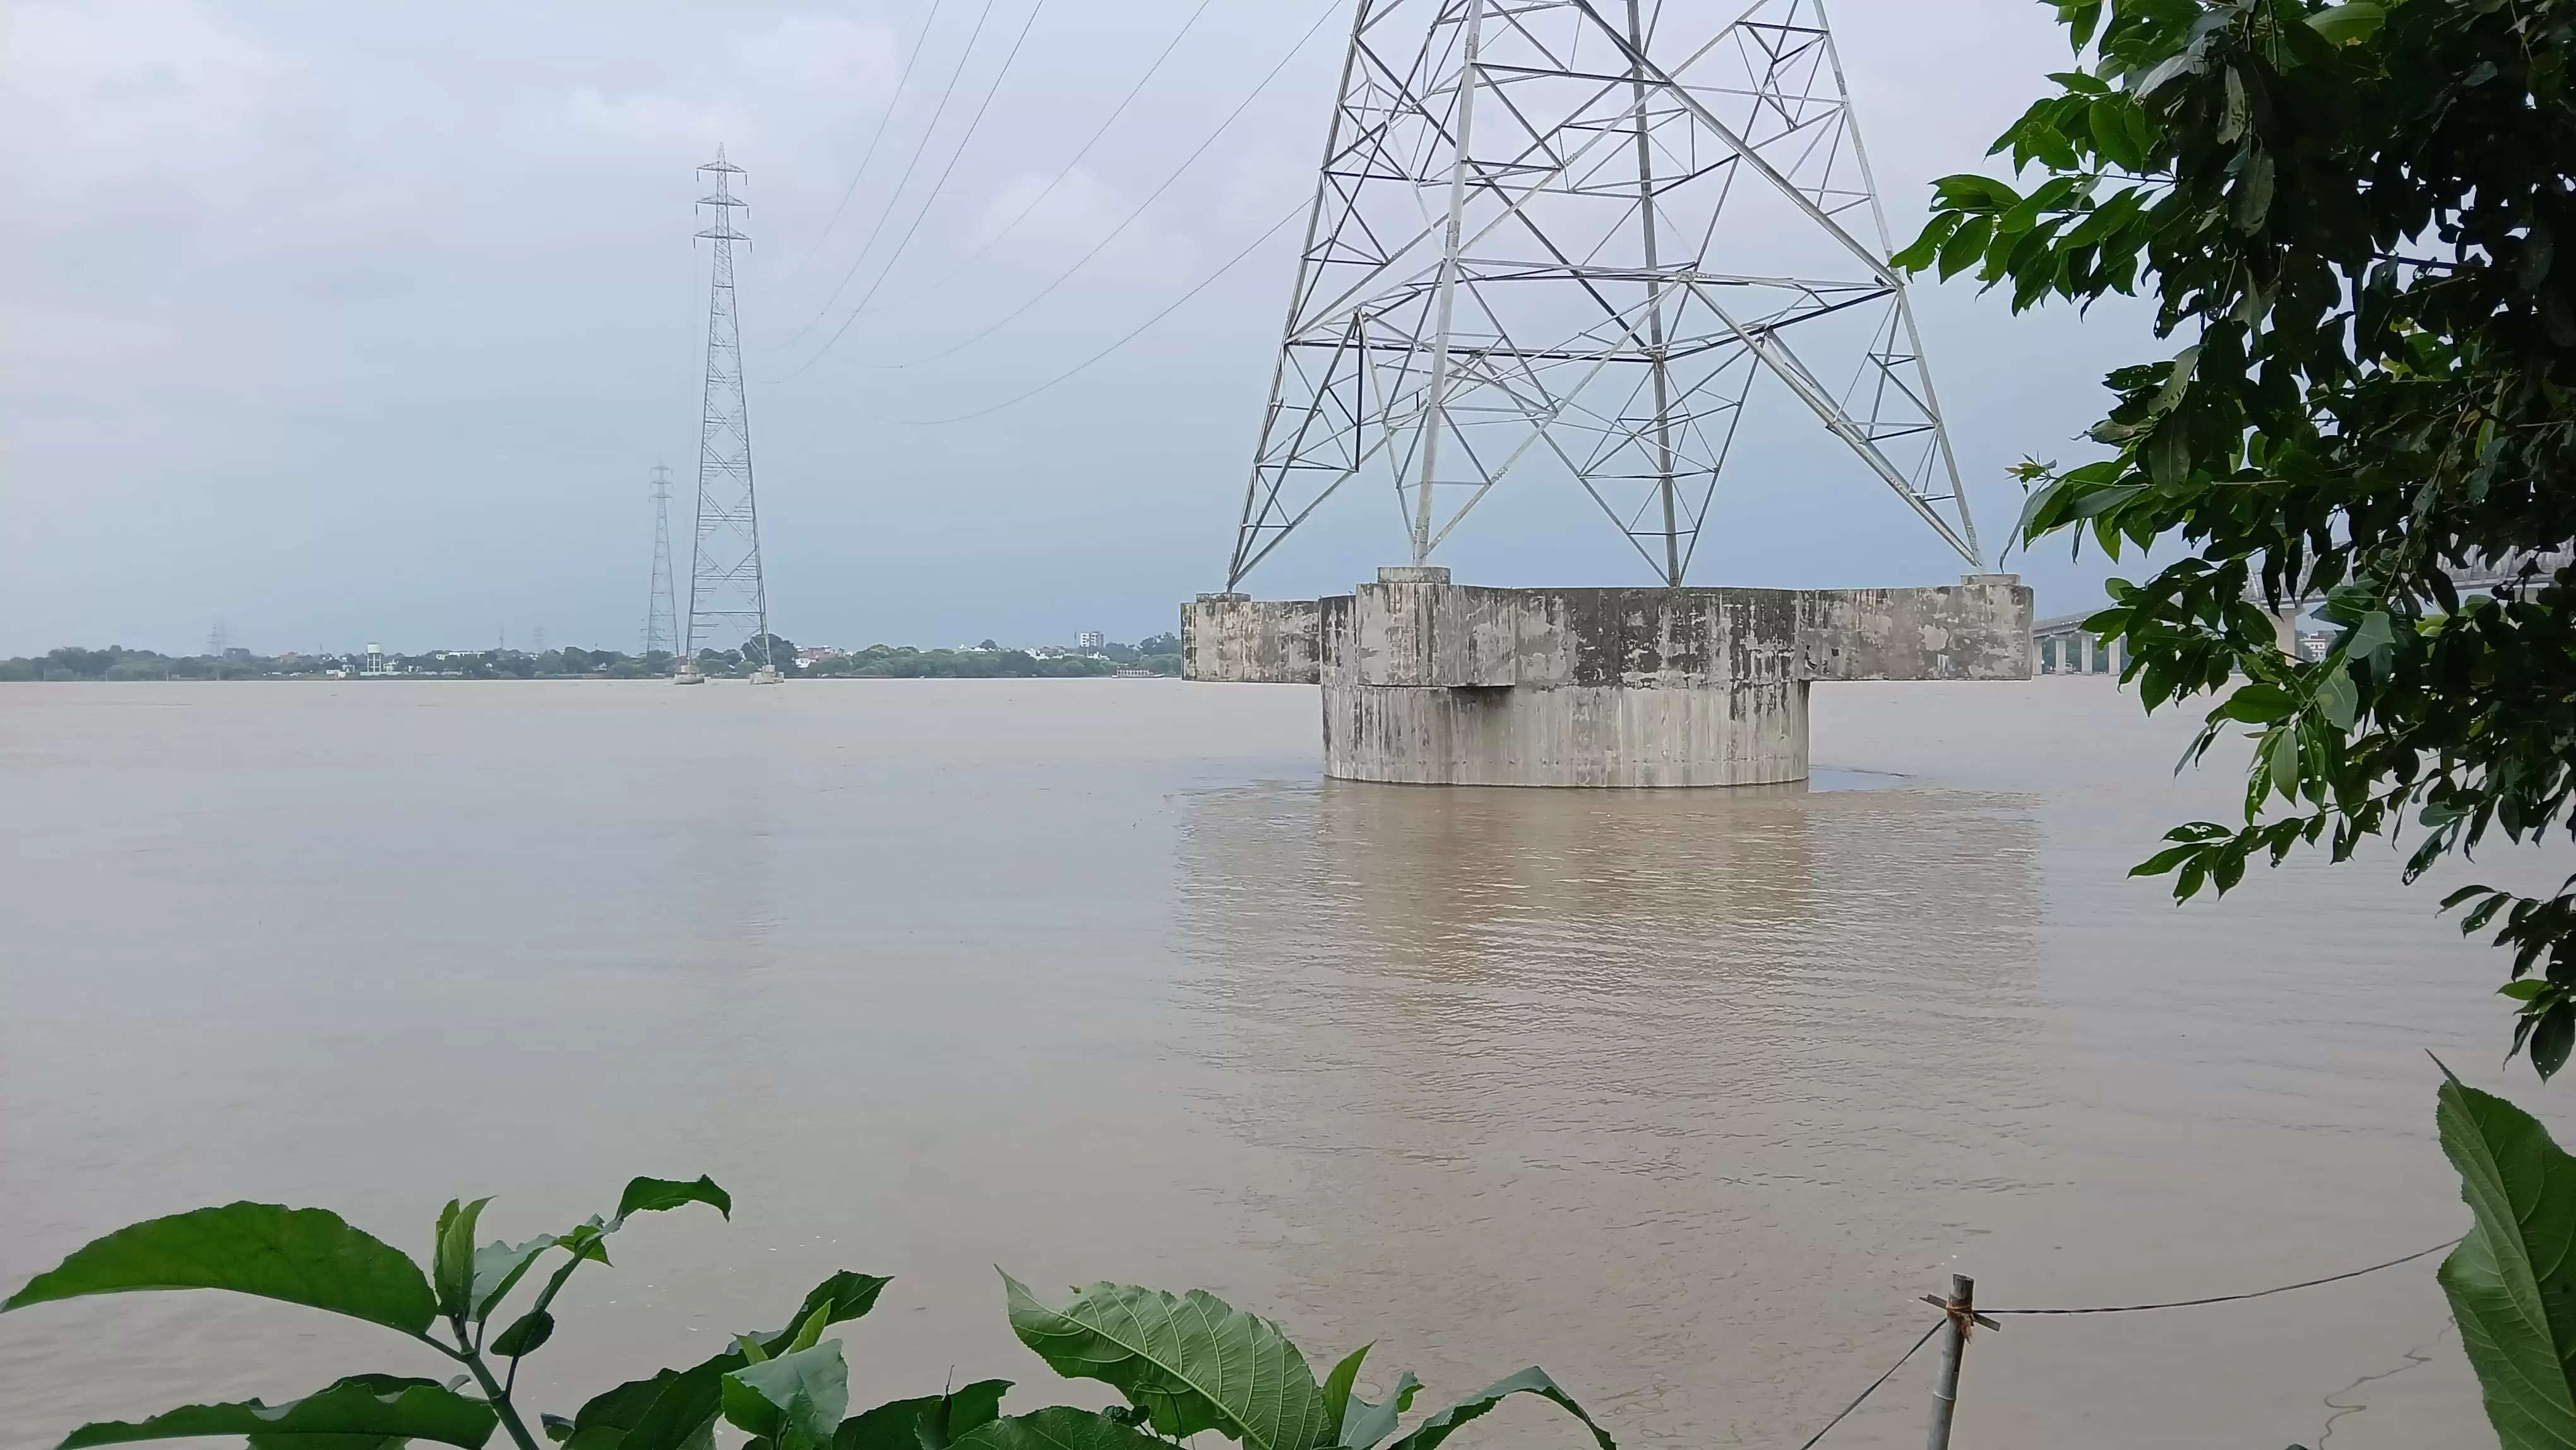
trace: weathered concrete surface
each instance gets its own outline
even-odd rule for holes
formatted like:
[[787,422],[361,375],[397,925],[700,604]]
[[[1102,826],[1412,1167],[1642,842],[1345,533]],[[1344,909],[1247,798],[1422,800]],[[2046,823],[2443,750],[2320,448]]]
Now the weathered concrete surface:
[[1204,595],[1184,609],[1181,635],[1184,678],[1195,680],[1248,683],[1317,683],[1319,651],[1317,624],[1319,607],[1316,601],[1256,601],[1236,595]]
[[2021,679],[2030,676],[2031,593],[2011,576],[1975,576],[1955,586],[1892,590],[1618,589],[1506,590],[1451,585],[1441,569],[1381,570],[1380,581],[1308,606],[1208,597],[1184,611],[1185,673],[1192,679],[1318,681],[1322,686],[1327,775],[1415,783],[1653,787],[1773,783],[1806,777],[1808,685],[1814,680]]

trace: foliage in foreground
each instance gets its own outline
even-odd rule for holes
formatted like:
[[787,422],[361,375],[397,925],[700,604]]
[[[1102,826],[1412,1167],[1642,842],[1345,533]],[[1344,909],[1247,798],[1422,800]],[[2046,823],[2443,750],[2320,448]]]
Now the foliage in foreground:
[[[1010,1326],[1058,1374],[1109,1383],[1127,1402],[1102,1412],[1057,1407],[1003,1416],[1007,1380],[988,1380],[849,1414],[848,1364],[831,1328],[869,1313],[889,1279],[844,1270],[816,1285],[777,1331],[737,1335],[729,1349],[685,1369],[665,1369],[594,1396],[569,1417],[538,1415],[536,1432],[514,1394],[520,1363],[554,1341],[556,1298],[582,1264],[609,1262],[605,1244],[633,1215],[704,1203],[730,1217],[731,1198],[708,1177],[689,1181],[635,1178],[612,1216],[524,1241],[475,1243],[485,1200],[449,1203],[438,1218],[431,1269],[326,1211],[241,1202],[137,1223],[92,1242],[0,1303],[0,1313],[61,1299],[144,1290],[216,1288],[289,1302],[369,1322],[428,1346],[466,1371],[446,1381],[378,1373],[352,1374],[300,1399],[181,1406],[136,1422],[97,1422],[72,1431],[59,1450],[193,1436],[246,1436],[253,1450],[392,1450],[407,1439],[480,1450],[498,1428],[521,1450],[540,1450],[539,1433],[569,1450],[710,1450],[719,1420],[748,1435],[745,1450],[1161,1450],[1169,1443],[1209,1429],[1252,1450],[1427,1450],[1516,1392],[1546,1398],[1582,1422],[1598,1450],[1615,1450],[1612,1439],[1540,1369],[1528,1368],[1399,1430],[1420,1386],[1409,1372],[1376,1404],[1356,1392],[1365,1345],[1317,1381],[1303,1353],[1275,1326],[1199,1290],[1184,1295],[1098,1282],[1053,1305],[1004,1274]],[[523,1285],[536,1286],[515,1313],[503,1309]]]
[[[2566,548],[2576,529],[2576,308],[2576,0],[2052,0],[2080,61],[1996,143],[2033,187],[1973,174],[1939,181],[1935,216],[1897,264],[2010,287],[2014,308],[2146,291],[2156,299],[2155,330],[2187,345],[2107,377],[2117,402],[2090,434],[2114,455],[2073,468],[2030,462],[2021,538],[2087,534],[2114,559],[2125,543],[2182,542],[2194,552],[2142,584],[2112,581],[2112,605],[2087,627],[2127,639],[2132,678],[2148,706],[2219,694],[2189,760],[2232,724],[2257,732],[2241,823],[2180,826],[2140,874],[2177,873],[2176,896],[2235,887],[2249,862],[2327,839],[2337,861],[2367,837],[2418,828],[2407,879],[2497,831],[2518,842],[2576,823],[2576,567],[2535,563],[2492,597],[2461,598],[2453,576],[2483,564]],[[2449,898],[2516,952],[2508,993],[2522,1005],[2515,1041],[2547,1077],[2576,1044],[2576,885],[2545,898],[2474,888]],[[2339,635],[2320,662],[2284,655],[2270,614],[2320,594]]]
[[2560,1149],[2540,1123],[2508,1102],[2449,1079],[2440,1090],[2437,1114],[2442,1146],[2462,1179],[2462,1196],[2473,1211],[2474,1227],[2440,1267],[2439,1278],[2482,1389],[2487,1414],[2505,1450],[2563,1450],[2576,1445],[2576,1159]]

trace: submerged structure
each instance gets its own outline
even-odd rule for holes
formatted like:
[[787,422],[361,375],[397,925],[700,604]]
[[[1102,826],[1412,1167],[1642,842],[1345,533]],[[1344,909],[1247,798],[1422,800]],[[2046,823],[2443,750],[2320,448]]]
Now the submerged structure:
[[[1470,784],[1701,785],[1793,780],[1806,775],[1806,687],[1817,678],[2026,678],[2031,600],[2009,576],[1987,575],[1913,315],[1899,275],[1820,0],[1760,0],[1732,18],[1639,0],[1360,0],[1295,287],[1223,589],[1184,609],[1184,674],[1198,680],[1314,681],[1323,687],[1327,772],[1349,778]],[[1823,432],[1974,571],[1957,587],[1808,591],[1689,588],[1685,580],[1755,389],[1814,415]],[[1494,489],[1504,485],[1584,496],[1627,537],[1657,588],[1509,590],[1454,585],[1433,555]],[[1335,495],[1390,487],[1407,526],[1410,560],[1346,595],[1314,602],[1255,602],[1245,579]]]

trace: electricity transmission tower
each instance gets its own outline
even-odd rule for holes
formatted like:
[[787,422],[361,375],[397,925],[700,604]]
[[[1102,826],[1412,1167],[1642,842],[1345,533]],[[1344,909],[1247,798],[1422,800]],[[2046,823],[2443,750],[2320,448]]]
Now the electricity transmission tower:
[[1682,584],[1756,379],[1783,387],[1973,568],[1981,555],[1904,286],[1887,262],[1890,244],[1821,0],[1759,0],[1727,19],[1716,0],[1360,0],[1309,227],[1228,572],[1230,591],[1327,499],[1357,478],[1392,487],[1418,565],[1508,476],[1569,481],[1588,494],[1668,586]]
[[677,653],[679,643],[676,620],[675,591],[668,525],[669,469],[657,463],[652,470],[650,496],[655,506],[653,554],[647,608],[642,635],[642,653],[649,655],[656,650]]
[[701,646],[722,647],[745,631],[756,680],[778,679],[770,648],[736,303],[733,243],[748,239],[731,224],[732,212],[747,205],[731,195],[732,178],[745,173],[727,162],[721,145],[714,161],[695,169],[709,179],[710,192],[696,204],[713,210],[714,222],[694,235],[712,241],[713,255],[692,580],[680,672],[682,680],[696,679],[695,656]]

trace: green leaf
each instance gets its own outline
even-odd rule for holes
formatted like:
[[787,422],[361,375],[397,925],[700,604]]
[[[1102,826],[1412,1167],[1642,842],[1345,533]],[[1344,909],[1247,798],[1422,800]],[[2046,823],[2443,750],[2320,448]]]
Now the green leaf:
[[440,1315],[459,1318],[468,1315],[474,1303],[475,1232],[480,1213],[490,1200],[488,1196],[461,1206],[452,1199],[441,1214],[436,1239],[433,1273],[433,1283]]
[[2542,978],[2527,978],[2506,983],[2498,988],[2498,994],[2519,1001],[2528,1001],[2540,995],[2550,985]]
[[2384,667],[2388,656],[2393,649],[2395,638],[2390,615],[2384,610],[2374,610],[2364,616],[2355,627],[2347,648],[2347,656],[2367,658],[2376,668]]
[[936,1398],[917,1422],[916,1430],[922,1450],[948,1450],[954,1442],[998,1418],[1000,1402],[1013,1383],[1006,1379],[981,1380]]
[[1891,269],[1910,273],[1919,272],[1930,266],[1937,256],[1941,245],[1963,220],[1958,212],[1945,210],[1934,214],[1914,241],[1890,258]]
[[948,1450],[952,1443],[998,1417],[1000,1401],[1012,1383],[1006,1380],[986,1380],[971,1384],[947,1394],[911,1398],[885,1403],[842,1422],[834,1435],[834,1450]]
[[1979,260],[1983,255],[1993,232],[1994,218],[1988,215],[1974,215],[1965,220],[1940,247],[1938,273],[1941,280],[1946,280]]
[[637,1177],[627,1185],[611,1223],[614,1228],[635,1213],[670,1210],[694,1202],[715,1206],[729,1222],[732,1201],[729,1194],[709,1177],[703,1175],[693,1181],[684,1181]]
[[485,1319],[535,1263],[545,1250],[561,1242],[555,1235],[542,1235],[517,1246],[497,1240],[474,1253],[472,1265],[474,1319]]
[[92,1242],[0,1303],[0,1312],[81,1296],[135,1291],[216,1288],[289,1302],[359,1318],[419,1337],[435,1322],[436,1306],[429,1284],[413,1260],[327,1211],[241,1202],[136,1223]]
[[2346,669],[2337,667],[2319,683],[2315,696],[2320,711],[2337,730],[2350,731],[2358,715],[2359,699],[2358,689]]
[[492,1407],[429,1380],[378,1375],[347,1376],[313,1395],[271,1406],[256,1400],[180,1407],[140,1422],[103,1422],[84,1425],[63,1440],[58,1450],[150,1440],[210,1436],[249,1436],[260,1446],[284,1450],[339,1450],[356,1441],[423,1440],[480,1450],[498,1423]]
[[2285,726],[2272,731],[2265,747],[2268,764],[2270,788],[2287,799],[2296,800],[2299,778],[2299,751],[2296,730]]
[[835,1340],[780,1355],[760,1363],[748,1364],[723,1376],[721,1403],[724,1419],[747,1432],[776,1438],[782,1445],[829,1446],[848,1407],[847,1370],[840,1342]]
[[1094,1283],[1061,1307],[1044,1306],[1021,1283],[1004,1273],[1010,1322],[1016,1335],[1062,1375],[1106,1381],[1145,1411],[1156,1431],[1178,1439],[1210,1428],[1257,1450],[1309,1450],[1332,1442],[1337,1429],[1327,1418],[1323,1394],[1302,1354],[1274,1324],[1234,1308],[1202,1290],[1179,1296],[1136,1286]]
[[1373,1404],[1353,1394],[1341,1421],[1339,1444],[1347,1450],[1371,1450],[1397,1429],[1401,1414],[1409,1412],[1422,1384],[1410,1371],[1400,1373],[1393,1391],[1385,1402]]
[[1599,1450],[1616,1450],[1614,1440],[1540,1368],[1533,1366],[1499,1381],[1484,1390],[1431,1415],[1391,1446],[1391,1450],[1432,1450],[1460,1427],[1490,1411],[1500,1400],[1514,1393],[1532,1393],[1548,1400],[1579,1419],[1591,1433]]
[[490,1346],[493,1353],[508,1358],[519,1358],[533,1352],[550,1339],[556,1323],[549,1311],[531,1310],[514,1321],[495,1338]]
[[2339,4],[2307,17],[2307,25],[2326,40],[2337,44],[2351,44],[2367,39],[2381,27],[2386,17],[2385,6],[2375,0],[2354,0],[2354,3]]
[[2560,1149],[2537,1121],[2510,1103],[2450,1079],[2439,1089],[2437,1117],[2443,1149],[2462,1179],[2462,1195],[2474,1215],[2473,1228],[2442,1265],[2438,1273],[2503,1450],[2561,1450],[2576,1438],[2576,1220],[2576,1161]]
[[944,1398],[935,1395],[891,1401],[844,1420],[836,1429],[833,1450],[922,1450],[923,1442],[921,1427],[925,1416]]
[[956,1442],[956,1450],[1170,1450],[1166,1444],[1129,1426],[1092,1411],[1058,1407],[990,1421]]
[[[578,1410],[567,1450],[684,1450],[701,1440],[721,1409],[721,1376],[746,1365],[746,1358],[730,1349],[686,1370],[665,1369],[648,1379],[628,1382],[593,1398]],[[870,1312],[890,1278],[842,1270],[811,1289],[786,1327],[757,1339],[764,1345],[784,1346],[817,1309],[828,1309],[827,1324],[852,1321]]]
[[1339,1361],[1323,1382],[1324,1403],[1327,1423],[1336,1427],[1344,1425],[1353,1386],[1359,1371],[1373,1345],[1364,1344]]

